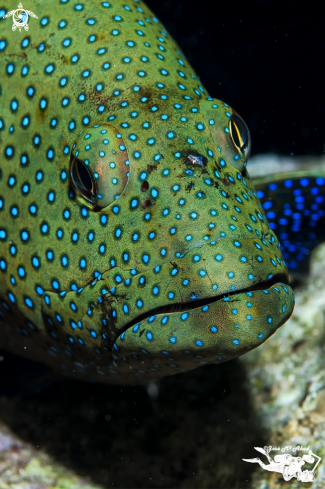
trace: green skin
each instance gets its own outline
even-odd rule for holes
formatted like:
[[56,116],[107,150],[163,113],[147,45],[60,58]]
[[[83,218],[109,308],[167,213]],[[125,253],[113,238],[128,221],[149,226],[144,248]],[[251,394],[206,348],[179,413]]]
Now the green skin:
[[[288,274],[276,236],[270,229],[255,190],[229,132],[229,121],[234,111],[219,100],[211,99],[175,42],[143,2],[121,2],[116,0],[107,7],[89,0],[79,12],[72,2],[33,1],[30,7],[39,19],[29,19],[30,31],[12,32],[10,18],[1,21],[1,37],[7,44],[0,52],[1,91],[0,104],[1,130],[0,207],[0,312],[0,347],[45,363],[68,375],[107,383],[140,383],[195,368],[203,364],[223,362],[243,354],[260,345],[289,319],[294,306],[294,297],[288,284]],[[78,154],[79,163],[86,160],[93,183],[92,193],[81,192],[73,172],[72,162]],[[25,64],[30,68],[27,76],[20,75]],[[14,63],[13,73],[7,72],[9,63]],[[34,87],[34,95],[28,96],[28,87]],[[22,48],[22,41],[28,37],[29,44]],[[64,27],[58,27],[63,18],[68,24]],[[68,37],[71,43],[66,47],[62,44]],[[77,63],[71,58],[76,54],[80,55]],[[22,155],[27,155],[28,161],[22,164]],[[40,142],[35,144],[35,135],[40,135]],[[24,193],[23,188],[28,182],[29,191]],[[46,107],[40,105],[42,99],[46,99]],[[75,129],[68,129],[74,119]]]

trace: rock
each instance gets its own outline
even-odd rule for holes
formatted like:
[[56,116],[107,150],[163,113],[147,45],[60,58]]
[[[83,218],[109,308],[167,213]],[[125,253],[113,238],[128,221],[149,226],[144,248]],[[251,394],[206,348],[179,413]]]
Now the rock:
[[43,489],[51,488],[56,489],[95,489],[99,487],[90,483],[85,478],[79,477],[70,470],[62,465],[55,462],[53,458],[29,444],[21,440],[14,434],[2,423],[0,423],[0,485],[1,489]]
[[[311,262],[311,272],[306,283],[296,289],[296,307],[290,320],[281,328],[262,347],[250,352],[239,360],[246,366],[247,381],[252,387],[253,407],[258,416],[261,428],[269,434],[267,444],[275,447],[296,446],[310,447],[313,452],[323,459],[316,471],[315,480],[308,487],[313,489],[325,487],[325,358],[324,354],[325,334],[324,322],[325,312],[325,244],[316,249]],[[254,473],[251,487],[255,489],[271,489],[278,486],[282,476],[259,469]],[[295,478],[284,486],[288,488],[300,487]],[[256,456],[253,449],[246,457]],[[305,452],[298,452],[300,457]]]

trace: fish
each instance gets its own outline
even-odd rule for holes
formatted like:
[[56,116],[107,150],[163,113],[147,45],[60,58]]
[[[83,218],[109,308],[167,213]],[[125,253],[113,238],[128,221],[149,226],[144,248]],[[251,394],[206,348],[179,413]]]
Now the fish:
[[[13,31],[7,1],[1,13],[0,58],[0,348],[48,365],[64,375],[91,381],[121,384],[145,383],[205,365],[229,361],[259,346],[290,318],[295,304],[285,257],[292,264],[305,263],[318,220],[305,215],[308,223],[298,229],[298,219],[286,206],[292,196],[310,195],[310,207],[325,192],[322,175],[265,177],[252,181],[247,168],[251,147],[250,131],[241,116],[229,105],[210,96],[179,47],[150,9],[141,0],[108,1],[35,0],[31,6],[35,17],[29,19],[29,30]],[[294,251],[290,239],[299,242]],[[285,244],[282,249],[275,230]]]
[[281,242],[281,248],[291,277],[299,281],[305,280],[310,270],[310,260],[312,252],[316,247],[325,241],[324,217],[325,213],[325,176],[323,171],[313,170],[311,171],[303,171],[287,172],[254,178],[254,183],[271,229],[276,230]]

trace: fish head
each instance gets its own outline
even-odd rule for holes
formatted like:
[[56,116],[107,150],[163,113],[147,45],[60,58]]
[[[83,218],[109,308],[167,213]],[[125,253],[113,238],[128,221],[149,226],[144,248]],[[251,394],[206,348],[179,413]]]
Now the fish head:
[[210,97],[195,104],[176,104],[172,107],[162,104],[161,95],[153,91],[150,95],[150,104],[142,102],[142,110],[120,108],[111,115],[80,131],[74,140],[69,158],[69,194],[75,208],[79,208],[77,220],[69,220],[69,233],[71,237],[70,277],[78,277],[78,287],[58,293],[49,291],[45,294],[43,308],[50,334],[63,335],[82,356],[95,353],[98,363],[113,359],[112,373],[123,370],[133,376],[145,379],[188,370],[207,363],[223,362],[243,354],[260,345],[290,318],[294,305],[294,297],[288,284],[288,274],[277,237],[269,226],[247,170],[251,144],[249,130],[241,117],[226,104]]

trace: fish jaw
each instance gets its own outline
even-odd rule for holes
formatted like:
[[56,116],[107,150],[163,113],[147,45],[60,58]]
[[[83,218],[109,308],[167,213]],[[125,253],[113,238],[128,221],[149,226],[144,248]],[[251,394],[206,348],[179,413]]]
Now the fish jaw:
[[[212,261],[212,255],[208,256],[212,246],[206,246],[201,250],[194,249],[188,255],[192,263],[196,253],[205,251],[206,267],[209,276],[210,290],[202,291],[192,303],[179,303],[179,311],[175,305],[170,309],[161,307],[150,311],[132,322],[115,341],[113,348],[116,364],[121,360],[125,363],[130,363],[136,371],[131,373],[145,379],[155,378],[160,375],[166,375],[166,369],[171,374],[193,369],[208,363],[221,363],[242,355],[259,346],[271,336],[289,319],[293,311],[295,302],[293,291],[287,284],[288,274],[279,249],[272,257],[273,250],[264,250],[263,259],[269,263],[259,274],[254,263],[258,264],[254,239],[245,242],[245,253],[249,258],[245,271],[241,256],[229,253],[233,241],[225,240],[223,249],[228,251],[229,260],[225,255],[224,263],[220,265],[223,244],[218,243],[218,252],[214,252],[215,265]],[[236,270],[237,279],[236,286],[229,284],[229,270]],[[214,277],[219,284],[218,291],[213,293]],[[191,274],[192,282],[195,274],[199,274],[199,270],[195,271],[192,266]],[[278,269],[273,276],[271,266]],[[254,279],[251,272],[255,268]],[[189,268],[184,264],[183,270]],[[237,259],[239,266],[234,263]]]

